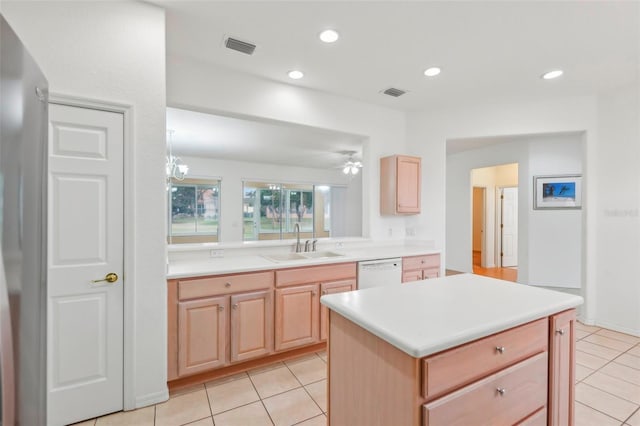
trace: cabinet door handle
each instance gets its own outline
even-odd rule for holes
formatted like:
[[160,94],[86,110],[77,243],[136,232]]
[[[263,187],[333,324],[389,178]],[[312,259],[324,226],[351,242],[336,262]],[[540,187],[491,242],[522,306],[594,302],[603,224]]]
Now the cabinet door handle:
[[238,307],[238,304],[236,303],[232,305],[232,307],[235,311]]
[[506,388],[497,387],[499,388],[496,389],[498,393],[502,396],[504,396],[506,393]]
[[556,333],[562,336],[565,334],[565,330],[563,329],[556,329]]
[[501,354],[503,354],[506,350],[506,348],[502,346],[497,346],[496,345],[495,350]]
[[218,308],[218,312],[219,310],[220,312],[224,310],[224,306],[219,306]]
[[229,288],[231,285],[231,283],[230,282],[226,282],[225,285],[225,287]]
[[323,290],[322,293],[324,295],[328,294],[327,293],[327,290]]
[[316,296],[317,292],[315,290],[313,291],[312,292],[312,296]]

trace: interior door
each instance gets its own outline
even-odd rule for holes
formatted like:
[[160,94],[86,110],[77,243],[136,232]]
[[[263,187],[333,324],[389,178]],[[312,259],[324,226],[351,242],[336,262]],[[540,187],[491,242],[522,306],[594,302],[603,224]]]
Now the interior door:
[[51,104],[49,118],[48,273],[47,378],[48,396],[47,400],[48,424],[55,425],[66,424],[120,410],[123,406],[123,152],[124,118],[122,114],[91,109]]
[[518,255],[517,251],[518,245],[518,187],[507,187],[502,189],[501,204],[502,204],[501,225],[502,233],[501,240],[501,267],[515,267],[518,263]]

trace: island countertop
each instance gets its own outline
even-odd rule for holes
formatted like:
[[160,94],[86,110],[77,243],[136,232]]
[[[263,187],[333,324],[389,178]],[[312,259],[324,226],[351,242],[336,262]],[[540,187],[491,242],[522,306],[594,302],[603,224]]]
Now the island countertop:
[[582,304],[583,297],[470,274],[452,276],[398,285],[373,288],[350,292],[322,296],[321,303],[375,335],[415,358],[419,358],[493,334]]

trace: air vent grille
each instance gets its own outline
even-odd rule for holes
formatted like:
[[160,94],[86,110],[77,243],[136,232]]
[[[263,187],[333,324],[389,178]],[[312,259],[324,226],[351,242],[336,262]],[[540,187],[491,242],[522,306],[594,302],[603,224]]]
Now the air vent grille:
[[394,88],[389,88],[381,92],[384,94],[395,97],[398,97],[406,93],[406,91],[400,89]]
[[225,41],[225,46],[228,48],[245,54],[252,55],[256,47],[256,45],[246,42],[245,42],[229,37]]

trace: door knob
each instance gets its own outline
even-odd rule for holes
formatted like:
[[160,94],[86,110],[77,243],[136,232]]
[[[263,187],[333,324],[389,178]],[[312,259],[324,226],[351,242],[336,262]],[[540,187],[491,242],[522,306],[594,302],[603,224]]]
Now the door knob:
[[103,279],[93,280],[90,282],[95,283],[104,282],[113,283],[117,281],[118,279],[118,275],[115,273],[107,273]]

